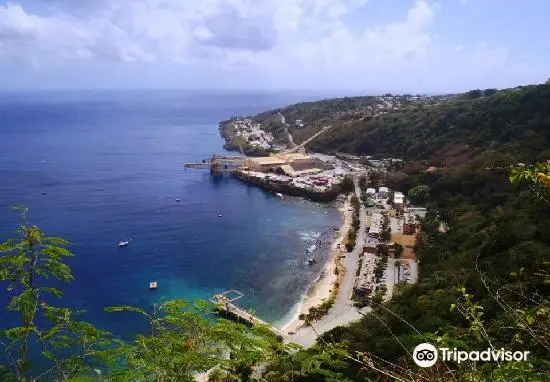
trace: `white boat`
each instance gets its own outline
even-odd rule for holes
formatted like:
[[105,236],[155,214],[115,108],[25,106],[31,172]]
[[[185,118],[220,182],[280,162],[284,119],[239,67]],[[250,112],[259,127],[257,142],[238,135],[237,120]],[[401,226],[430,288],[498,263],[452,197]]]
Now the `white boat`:
[[120,241],[117,245],[119,247],[127,247],[129,245],[129,241],[128,241],[122,240],[124,241]]
[[149,288],[152,289],[157,289],[158,285],[157,281],[153,281],[149,283]]
[[283,194],[279,193],[276,193],[276,197],[277,196],[282,199],[284,198]]

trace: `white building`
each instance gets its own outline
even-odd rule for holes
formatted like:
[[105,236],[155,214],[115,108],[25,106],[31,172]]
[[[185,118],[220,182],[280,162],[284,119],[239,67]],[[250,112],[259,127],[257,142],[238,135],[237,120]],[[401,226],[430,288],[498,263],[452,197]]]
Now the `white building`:
[[369,235],[371,235],[376,236],[382,232],[382,225],[384,220],[384,216],[380,213],[373,213],[371,218],[371,222],[369,230]]
[[398,205],[401,204],[401,206],[404,202],[404,194],[400,192],[395,192],[394,195],[393,203]]
[[380,187],[378,193],[378,197],[381,198],[387,198],[389,191],[390,190],[386,187]]
[[366,193],[368,195],[374,195],[376,192],[375,188],[367,188]]

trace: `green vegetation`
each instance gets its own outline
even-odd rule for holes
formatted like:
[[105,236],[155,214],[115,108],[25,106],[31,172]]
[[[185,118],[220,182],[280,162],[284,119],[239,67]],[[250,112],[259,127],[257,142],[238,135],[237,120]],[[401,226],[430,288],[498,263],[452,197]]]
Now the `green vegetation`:
[[[335,127],[310,143],[307,147],[313,151],[326,152],[342,151],[363,155],[387,155],[404,158],[409,161],[416,160],[424,160],[435,166],[444,166],[460,164],[487,149],[502,151],[514,156],[518,162],[544,161],[550,156],[550,138],[547,133],[550,123],[550,110],[547,106],[550,102],[550,85],[535,85],[503,90],[480,98],[458,97],[441,101],[433,106],[421,103],[385,114],[377,118],[370,118],[345,121],[340,121],[336,115],[332,123]],[[513,163],[497,164],[491,166],[508,166]]]
[[299,319],[305,322],[305,324],[310,326],[316,321],[320,319],[327,314],[329,310],[333,307],[335,300],[336,296],[331,296],[330,298],[322,303],[318,306],[314,306],[309,309],[307,314],[300,314]]
[[[208,304],[191,305],[181,301],[168,301],[149,310],[125,306],[107,308],[114,315],[130,314],[149,323],[150,331],[128,342],[78,319],[78,313],[52,304],[63,295],[57,285],[73,280],[65,259],[71,256],[65,240],[49,237],[27,221],[27,210],[19,209],[24,218],[15,238],[0,244],[0,286],[9,296],[8,310],[18,318],[15,327],[1,329],[0,381],[56,380],[67,381],[186,381],[215,366],[210,381],[390,381],[548,381],[550,373],[550,300],[550,235],[549,175],[550,86],[540,85],[502,91],[475,91],[446,100],[417,105],[373,119],[355,120],[333,111],[311,111],[311,125],[320,114],[320,121],[337,120],[342,124],[311,144],[326,151],[390,154],[422,163],[410,163],[390,178],[392,188],[405,191],[410,198],[429,198],[429,213],[423,220],[414,250],[421,264],[418,284],[399,287],[391,300],[385,303],[381,292],[370,302],[373,309],[358,322],[323,334],[315,347],[306,350],[285,344],[263,327],[248,327],[219,318]],[[505,349],[530,351],[528,362],[440,362],[429,370],[416,367],[410,353],[421,342],[464,350]],[[331,300],[302,317],[315,330],[315,322],[335,301]],[[381,277],[390,249],[380,246],[376,277]],[[357,218],[350,228],[357,234],[360,199],[353,195],[352,201]],[[37,371],[33,366],[35,352],[49,366]],[[422,171],[428,163],[442,167],[432,174]],[[329,106],[356,101],[326,101]]]
[[348,252],[351,252],[355,248],[358,230],[360,229],[360,202],[356,195],[352,195],[351,198],[351,203],[353,208],[352,223],[350,228],[348,232],[347,241],[345,246]]
[[393,245],[394,253],[394,258],[399,259],[403,255],[404,249],[403,245],[396,243]]
[[407,196],[411,203],[413,204],[420,205],[424,205],[427,203],[429,196],[430,190],[429,186],[425,185],[419,185],[414,187],[409,190]]
[[347,194],[354,191],[354,184],[353,177],[349,175],[345,175],[343,179],[341,185],[341,192]]

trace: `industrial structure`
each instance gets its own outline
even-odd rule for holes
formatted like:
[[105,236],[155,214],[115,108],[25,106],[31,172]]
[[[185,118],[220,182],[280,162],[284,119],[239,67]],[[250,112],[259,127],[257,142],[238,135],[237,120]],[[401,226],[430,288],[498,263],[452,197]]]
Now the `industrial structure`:
[[183,168],[190,169],[205,169],[210,170],[211,175],[219,175],[225,173],[230,173],[242,168],[244,168],[244,164],[246,159],[244,156],[228,156],[212,155],[209,159],[205,159],[200,162],[192,163],[185,163]]

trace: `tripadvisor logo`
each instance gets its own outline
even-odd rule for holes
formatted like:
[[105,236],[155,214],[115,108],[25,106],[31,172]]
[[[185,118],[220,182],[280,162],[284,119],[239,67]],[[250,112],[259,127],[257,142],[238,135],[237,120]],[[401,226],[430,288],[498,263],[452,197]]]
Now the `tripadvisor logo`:
[[498,349],[488,349],[481,351],[465,351],[447,348],[438,348],[428,343],[423,343],[416,346],[413,352],[413,359],[417,365],[424,368],[433,366],[439,358],[444,361],[450,361],[459,363],[467,361],[471,361],[475,362],[480,361],[504,362],[515,361],[526,361],[530,351],[517,351],[505,350],[504,348]]

